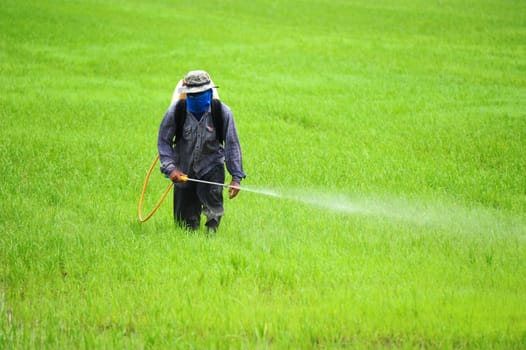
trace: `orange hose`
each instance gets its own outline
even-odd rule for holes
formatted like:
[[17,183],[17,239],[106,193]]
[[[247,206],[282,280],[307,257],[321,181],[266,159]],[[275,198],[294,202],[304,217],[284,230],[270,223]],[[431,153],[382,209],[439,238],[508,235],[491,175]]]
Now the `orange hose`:
[[173,186],[173,182],[171,182],[151,212],[145,217],[143,217],[142,212],[144,197],[147,186],[152,172],[156,164],[159,159],[159,155],[157,155],[149,169],[143,184],[142,192],[140,197],[138,209],[138,216],[140,222],[145,222],[150,219],[159,208],[170,191]]

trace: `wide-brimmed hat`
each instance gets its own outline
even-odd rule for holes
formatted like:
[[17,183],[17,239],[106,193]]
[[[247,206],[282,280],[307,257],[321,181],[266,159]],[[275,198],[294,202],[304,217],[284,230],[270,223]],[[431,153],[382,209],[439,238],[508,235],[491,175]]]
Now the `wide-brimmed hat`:
[[210,78],[209,74],[205,71],[201,70],[194,71],[190,71],[183,80],[182,85],[177,89],[177,93],[181,94],[186,93],[197,93],[205,91],[210,89],[217,88],[214,84]]

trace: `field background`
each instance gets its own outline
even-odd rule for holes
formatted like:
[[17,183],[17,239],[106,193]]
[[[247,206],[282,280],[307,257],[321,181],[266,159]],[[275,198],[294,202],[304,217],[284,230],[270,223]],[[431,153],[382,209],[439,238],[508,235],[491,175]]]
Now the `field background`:
[[[410,1],[245,1],[93,0],[87,1],[3,0],[0,9],[0,348],[156,348],[494,348],[526,348],[526,1]],[[217,236],[209,239],[203,230],[193,235],[173,227],[170,199],[145,225],[137,221],[137,205],[144,176],[156,153],[156,134],[176,82],[190,69],[206,69],[220,87],[220,96],[234,111],[243,148],[247,188],[275,190],[283,199],[245,192],[226,204],[226,215]],[[147,193],[146,209],[151,208],[167,184],[156,172]]]

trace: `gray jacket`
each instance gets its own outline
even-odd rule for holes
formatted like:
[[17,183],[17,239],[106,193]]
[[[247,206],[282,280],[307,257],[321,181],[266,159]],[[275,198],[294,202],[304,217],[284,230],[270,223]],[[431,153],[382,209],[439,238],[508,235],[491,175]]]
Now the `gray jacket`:
[[158,148],[161,164],[161,171],[168,177],[173,170],[177,169],[191,177],[199,179],[216,166],[226,163],[227,169],[232,176],[232,180],[239,182],[247,176],[243,171],[241,149],[233,115],[229,107],[222,102],[223,131],[224,147],[217,139],[210,107],[199,121],[192,113],[187,112],[181,138],[174,145],[175,129],[175,103],[170,106],[161,123],[158,136]]

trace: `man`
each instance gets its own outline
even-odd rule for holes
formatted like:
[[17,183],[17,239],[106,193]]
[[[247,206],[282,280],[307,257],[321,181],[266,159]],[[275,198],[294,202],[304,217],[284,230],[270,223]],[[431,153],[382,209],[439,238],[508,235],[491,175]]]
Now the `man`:
[[[201,213],[205,215],[208,232],[216,232],[224,212],[222,186],[191,182],[185,182],[185,177],[223,184],[225,180],[224,163],[232,177],[229,189],[229,198],[232,199],[237,196],[241,180],[247,176],[243,171],[240,145],[233,115],[229,107],[216,99],[215,106],[220,106],[212,112],[212,102],[213,92],[217,87],[212,82],[207,72],[200,70],[189,72],[175,92],[182,96],[186,95],[186,100],[178,100],[170,106],[161,123],[158,138],[158,150],[161,162],[161,171],[174,182],[174,220],[181,226],[191,230],[196,230],[200,227]],[[177,108],[182,102],[186,105],[186,109]],[[179,118],[184,118],[183,124]]]

